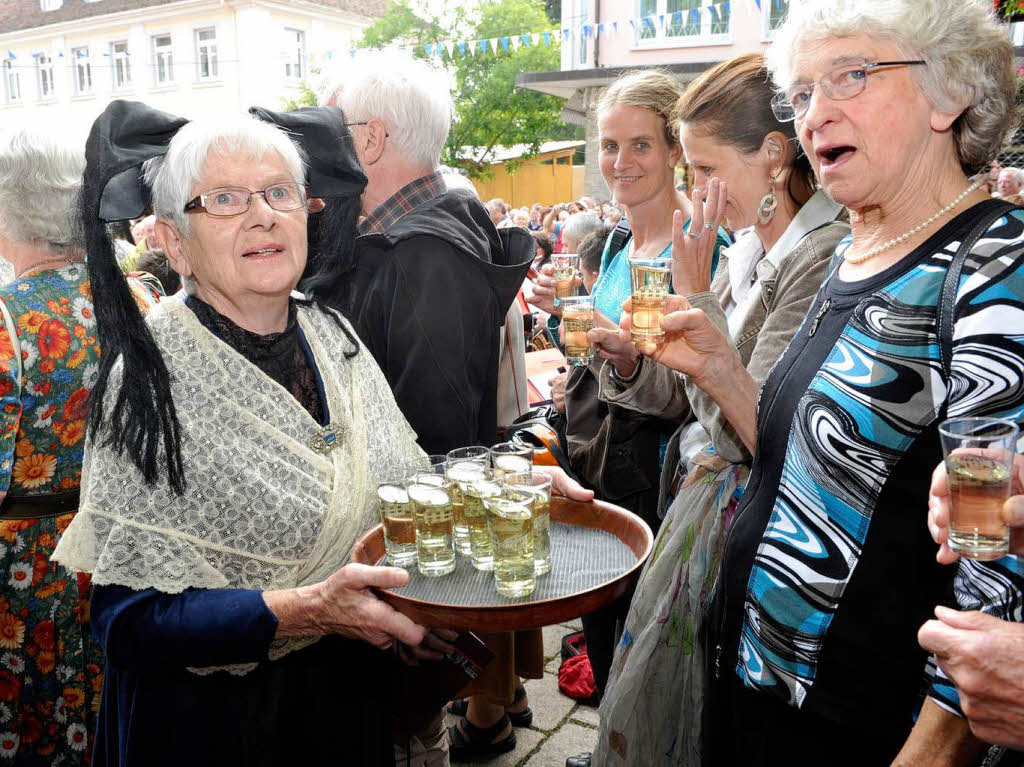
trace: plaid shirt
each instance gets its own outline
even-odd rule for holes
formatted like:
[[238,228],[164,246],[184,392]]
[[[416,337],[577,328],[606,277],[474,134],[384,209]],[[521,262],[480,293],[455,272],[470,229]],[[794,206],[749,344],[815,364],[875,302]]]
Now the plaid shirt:
[[359,234],[384,234],[405,215],[426,202],[438,196],[448,189],[441,174],[435,171],[411,182],[402,188],[358,223]]

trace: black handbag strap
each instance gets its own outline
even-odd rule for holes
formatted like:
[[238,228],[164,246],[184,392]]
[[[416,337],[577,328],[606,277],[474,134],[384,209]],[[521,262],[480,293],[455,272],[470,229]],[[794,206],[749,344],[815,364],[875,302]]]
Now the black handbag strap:
[[994,222],[1019,206],[1000,200],[991,200],[980,203],[985,209],[980,217],[962,241],[948,268],[941,290],[938,307],[938,331],[943,372],[948,383],[950,379],[953,349],[954,313],[957,293],[964,265],[980,237],[991,227]]
[[629,223],[627,219],[622,217],[612,232],[609,252],[612,257],[619,253],[624,246],[632,237]]

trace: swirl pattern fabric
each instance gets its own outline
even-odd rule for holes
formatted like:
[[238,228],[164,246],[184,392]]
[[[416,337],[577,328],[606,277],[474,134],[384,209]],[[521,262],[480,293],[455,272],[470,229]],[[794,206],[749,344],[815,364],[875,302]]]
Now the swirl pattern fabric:
[[[814,685],[825,639],[862,554],[878,506],[879,497],[897,466],[926,428],[933,427],[945,404],[949,416],[974,415],[998,416],[1020,421],[1024,415],[1024,214],[1017,212],[994,223],[968,257],[957,294],[951,380],[945,381],[936,328],[936,307],[947,265],[960,244],[951,241],[857,304],[839,338],[796,406],[773,511],[757,550],[747,587],[736,672],[746,685],[775,694],[799,708]],[[992,563],[964,562],[957,577],[956,592],[960,605],[1020,621],[1024,570],[1015,556]],[[938,678],[933,694],[955,709],[955,689]]]
[[[164,478],[149,487],[128,458],[90,438],[84,460],[81,509],[55,550],[54,559],[72,570],[93,573],[93,582],[178,593],[190,588],[282,589],[320,581],[345,564],[356,537],[376,522],[376,483],[395,468],[423,455],[372,356],[364,350],[348,360],[342,352],[351,345],[334,321],[317,309],[298,307],[298,321],[322,379],[326,418],[341,435],[338,446],[324,456],[310,447],[322,428],[288,392],[203,327],[181,300],[169,299],[152,311],[147,320],[172,374],[172,389],[181,426],[186,493],[176,498]],[[272,659],[311,641],[298,639],[274,644]],[[108,412],[119,387],[121,367],[114,367]]]

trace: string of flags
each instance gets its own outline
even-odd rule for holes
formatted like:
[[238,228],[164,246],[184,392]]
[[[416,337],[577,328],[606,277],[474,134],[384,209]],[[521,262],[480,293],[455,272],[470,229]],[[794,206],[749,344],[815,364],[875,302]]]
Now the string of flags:
[[[586,43],[604,38],[611,38],[626,34],[632,39],[665,36],[679,36],[696,33],[687,31],[696,28],[700,34],[704,17],[710,21],[710,30],[729,24],[732,13],[732,0],[720,0],[700,7],[666,13],[592,23],[584,22],[577,25],[529,33],[505,35],[481,39],[454,39],[427,43],[420,46],[396,46],[401,50],[421,49],[428,58],[452,60],[462,58],[517,51],[521,48],[546,47],[579,41]],[[759,15],[769,8],[781,15],[788,9],[789,0],[754,0]],[[306,52],[307,65],[312,58],[331,59],[337,56],[355,57],[360,49],[352,47],[346,51],[324,50],[317,53]],[[13,63],[22,59],[9,49],[4,64],[8,67],[34,67],[42,54],[38,52],[30,54],[35,63],[25,65]],[[102,57],[132,56],[130,52],[103,52]],[[96,58],[76,49],[74,53],[77,58]],[[136,62],[140,66],[156,66],[155,62],[146,63]],[[226,59],[221,59],[220,64],[237,63]],[[65,58],[62,50],[56,53],[56,58]],[[114,66],[110,63],[98,66]]]

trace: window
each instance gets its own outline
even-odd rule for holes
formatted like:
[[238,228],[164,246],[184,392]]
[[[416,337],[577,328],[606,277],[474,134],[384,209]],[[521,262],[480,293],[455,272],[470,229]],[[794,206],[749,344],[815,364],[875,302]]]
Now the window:
[[45,53],[38,53],[33,55],[36,60],[37,79],[38,91],[40,100],[47,100],[55,97],[55,88],[52,58]]
[[305,34],[302,30],[285,29],[285,48],[284,52],[285,68],[285,78],[301,79],[305,72]]
[[40,7],[42,11],[52,11],[57,10],[63,6],[63,0],[40,0]]
[[[680,41],[690,38],[704,38],[728,35],[730,31],[731,11],[729,3],[717,3],[712,6],[705,6],[705,0],[639,0],[639,14],[640,18],[636,31],[637,42],[645,40],[671,42]],[[763,6],[779,0],[762,0]]]
[[92,86],[91,64],[88,47],[71,48],[71,53],[73,65],[73,82],[75,95],[86,95],[92,92]]
[[128,41],[118,41],[111,44],[111,56],[113,76],[113,85],[115,89],[126,89],[130,87],[131,83],[131,73],[128,46]]
[[765,17],[766,31],[769,36],[782,25],[788,13],[790,0],[763,0],[762,4]]
[[19,73],[10,60],[4,60],[2,69],[3,77],[3,88],[5,103],[11,104],[21,102],[20,76]]
[[195,33],[196,44],[197,80],[213,80],[218,78],[218,60],[217,55],[216,32],[214,28],[197,29]]
[[170,35],[158,35],[152,37],[154,80],[155,85],[159,86],[172,84],[174,80],[173,67],[172,40]]

